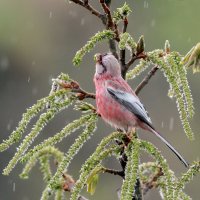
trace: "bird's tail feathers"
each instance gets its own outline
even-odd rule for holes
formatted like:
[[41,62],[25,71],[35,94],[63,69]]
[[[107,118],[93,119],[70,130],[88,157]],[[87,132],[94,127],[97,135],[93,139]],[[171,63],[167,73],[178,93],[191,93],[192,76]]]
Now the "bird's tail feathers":
[[179,159],[185,166],[186,167],[188,168],[189,166],[188,162],[183,158],[180,154],[167,140],[159,133],[153,129],[151,127],[151,132],[155,134],[158,138],[164,142],[170,149]]

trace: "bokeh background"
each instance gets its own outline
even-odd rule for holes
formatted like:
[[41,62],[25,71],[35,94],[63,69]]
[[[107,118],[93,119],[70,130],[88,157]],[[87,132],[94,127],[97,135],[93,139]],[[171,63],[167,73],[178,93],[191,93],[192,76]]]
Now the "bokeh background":
[[[93,54],[107,51],[107,44],[102,44],[84,58],[80,68],[74,67],[71,61],[76,51],[85,44],[88,38],[104,28],[100,21],[81,7],[63,0],[22,0],[18,1],[8,0],[0,0],[0,141],[7,137],[16,126],[26,108],[32,105],[36,100],[48,95],[51,85],[51,79],[62,72],[67,73],[73,78],[79,81],[82,87],[90,91],[94,91],[93,79],[94,67]],[[199,41],[200,29],[199,23],[200,17],[200,0],[155,0],[151,1],[137,0],[126,0],[134,10],[129,19],[128,31],[137,39],[142,33],[145,38],[147,52],[156,48],[163,48],[166,38],[170,41],[172,50],[178,50],[182,54],[186,54],[189,49]],[[200,154],[200,137],[199,133],[200,125],[200,103],[199,96],[200,74],[193,74],[189,70],[188,77],[195,103],[196,113],[191,123],[193,129],[196,134],[196,139],[193,143],[187,139],[180,124],[175,102],[167,97],[168,85],[160,72],[156,74],[139,96],[146,106],[155,125],[184,156],[190,162],[198,158]],[[0,200],[38,200],[44,187],[41,174],[37,165],[32,172],[29,180],[20,180],[18,175],[23,167],[19,164],[8,177],[0,175]],[[104,136],[110,133],[113,129],[103,123],[100,118],[98,125],[98,130],[91,140],[87,143],[73,161],[69,171],[76,180],[81,165]],[[88,198],[97,200],[104,199],[113,200],[117,199],[116,191],[122,184],[120,177],[104,174],[100,178],[95,195]],[[66,124],[79,116],[79,113],[70,109],[59,114],[44,130],[37,139],[34,144],[56,133]],[[139,130],[141,138],[151,141],[160,149],[177,175],[185,171],[184,167],[163,143],[152,135]],[[198,176],[184,189],[195,200],[199,199],[200,195],[199,187],[200,183],[200,176]],[[0,172],[4,168],[16,150],[17,145],[13,145],[10,149],[0,155]],[[73,136],[59,144],[59,148],[66,152],[73,140],[80,132],[76,132]],[[159,192],[153,190],[146,195],[144,199],[160,199]],[[106,166],[119,168],[118,162],[114,159],[104,161]],[[140,82],[143,76],[130,82],[133,88]],[[122,1],[113,1],[113,8],[120,6]],[[93,0],[92,3],[97,9],[101,9],[97,1]],[[144,154],[142,160],[151,160],[148,156]]]

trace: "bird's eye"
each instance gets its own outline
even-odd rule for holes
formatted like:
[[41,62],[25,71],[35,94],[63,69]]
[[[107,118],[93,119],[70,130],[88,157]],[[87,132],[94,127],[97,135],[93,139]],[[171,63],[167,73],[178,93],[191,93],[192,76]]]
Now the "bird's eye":
[[104,74],[107,70],[104,64],[102,62],[97,68],[97,73],[100,74]]
[[107,54],[108,56],[108,53],[104,53],[103,55],[102,53],[102,57],[106,56]]

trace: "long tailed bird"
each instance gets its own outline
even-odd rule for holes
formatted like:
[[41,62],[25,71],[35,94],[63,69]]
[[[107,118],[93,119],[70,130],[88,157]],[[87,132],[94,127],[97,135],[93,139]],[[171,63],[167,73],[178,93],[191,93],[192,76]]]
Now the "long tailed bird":
[[126,81],[122,78],[120,65],[117,59],[111,54],[107,53],[108,54],[96,54],[96,72],[94,76],[94,81],[96,89],[96,99],[97,111],[101,116],[105,122],[109,123],[113,127],[120,129],[128,133],[134,128],[139,127],[152,133],[162,140],[172,151],[180,160],[187,168],[189,165],[181,155],[177,151],[160,133],[156,131],[152,124],[151,120],[147,112],[138,97],[131,88]]

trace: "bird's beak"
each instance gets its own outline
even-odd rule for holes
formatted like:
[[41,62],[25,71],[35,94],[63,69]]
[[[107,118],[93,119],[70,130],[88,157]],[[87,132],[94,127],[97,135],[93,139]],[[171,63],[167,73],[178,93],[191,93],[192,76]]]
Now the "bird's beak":
[[102,62],[102,54],[99,53],[95,55],[94,58],[96,62],[97,63],[101,64]]

